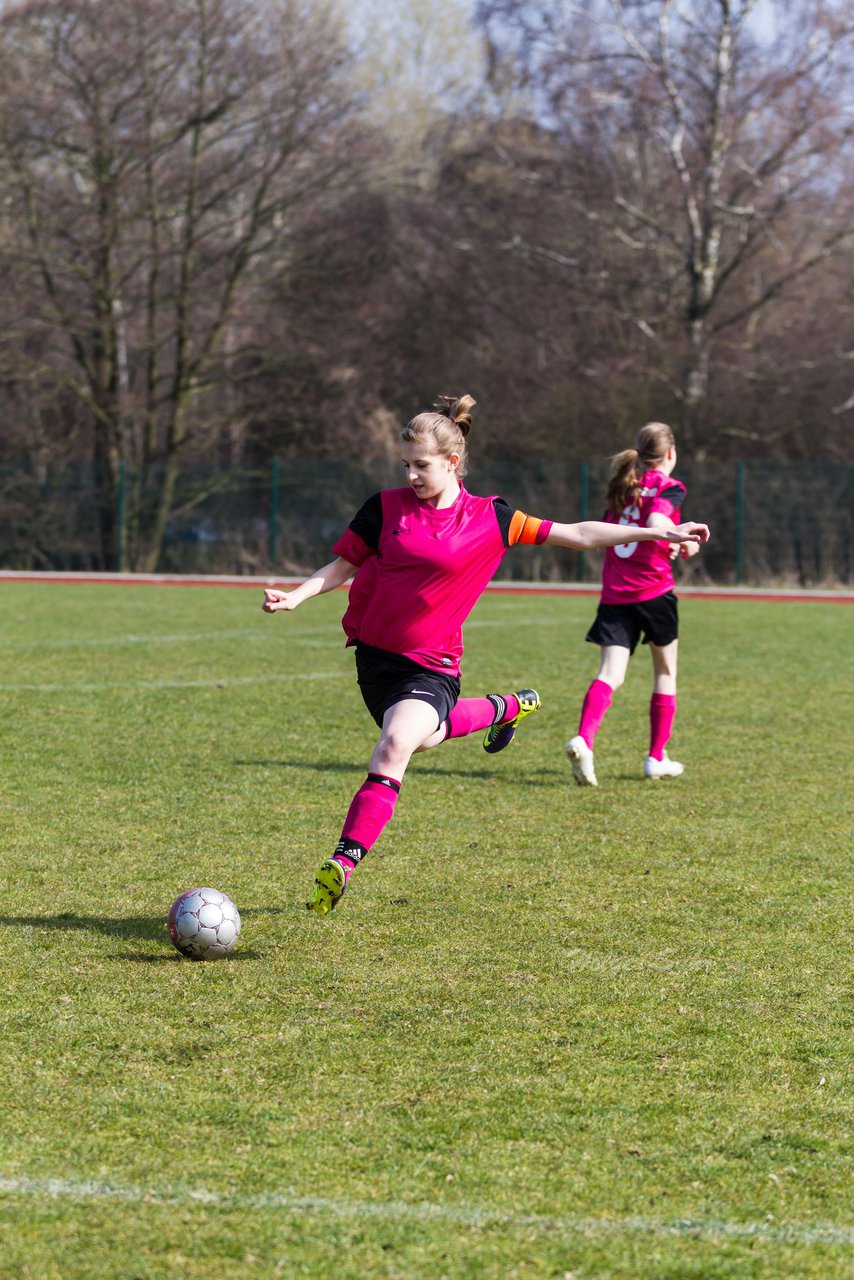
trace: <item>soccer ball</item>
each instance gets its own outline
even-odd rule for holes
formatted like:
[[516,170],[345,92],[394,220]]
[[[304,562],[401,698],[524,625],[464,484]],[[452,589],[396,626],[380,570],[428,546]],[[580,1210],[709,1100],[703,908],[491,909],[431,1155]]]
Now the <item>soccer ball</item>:
[[167,922],[170,937],[175,946],[183,955],[196,960],[215,960],[228,954],[233,948],[239,935],[241,926],[239,911],[226,894],[211,888],[203,887],[187,891],[179,896],[171,906]]

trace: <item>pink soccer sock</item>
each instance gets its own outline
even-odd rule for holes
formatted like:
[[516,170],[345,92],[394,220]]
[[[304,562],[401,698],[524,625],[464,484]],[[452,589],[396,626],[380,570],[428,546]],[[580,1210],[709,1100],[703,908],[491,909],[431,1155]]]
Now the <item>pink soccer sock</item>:
[[520,704],[518,699],[515,694],[506,694],[501,696],[503,696],[506,706],[505,712],[501,719],[501,723],[514,719],[519,714],[520,708]]
[[589,748],[593,749],[594,741],[603,719],[611,704],[613,696],[613,690],[610,685],[596,678],[591,684],[588,689],[583,702],[578,733],[584,740]]
[[[448,727],[447,738],[462,737],[489,727],[494,723],[496,717],[497,703],[490,698],[459,699],[448,716],[446,723]],[[506,706],[505,712],[501,718],[502,722],[515,717],[519,711],[518,699],[513,695],[501,695]]]
[[[357,863],[354,858],[345,853],[339,851],[342,846],[346,847],[343,839],[339,842],[339,846],[333,855],[334,860],[338,862],[342,867],[344,871],[345,885],[349,882],[349,879]],[[359,860],[365,855],[361,854]],[[354,852],[351,848],[349,852]]]
[[650,702],[650,742],[649,755],[657,760],[661,760],[666,746],[670,737],[676,712],[676,696],[658,693],[653,693]]
[[[354,796],[343,825],[339,849],[354,863],[361,859],[347,852],[352,846],[356,846],[355,852],[370,850],[393,815],[400,788],[399,781],[384,775],[369,773],[365,781]],[[340,856],[336,850],[336,857],[341,860]]]

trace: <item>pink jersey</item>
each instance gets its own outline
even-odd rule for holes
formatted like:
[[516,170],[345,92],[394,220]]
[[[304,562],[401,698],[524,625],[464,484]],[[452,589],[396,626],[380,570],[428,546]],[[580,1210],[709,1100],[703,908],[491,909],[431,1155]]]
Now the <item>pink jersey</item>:
[[[665,541],[629,543],[607,549],[604,563],[601,601],[605,604],[634,604],[653,599],[673,589],[674,583],[669,543]],[[686,492],[684,484],[657,470],[649,470],[640,477],[640,491],[637,503],[625,507],[618,517],[609,511],[604,518],[607,522],[645,527],[651,514],[659,512],[678,522],[678,514]]]
[[359,642],[407,657],[427,668],[458,674],[463,651],[462,626],[510,546],[518,542],[538,544],[544,541],[552,525],[510,508],[501,498],[472,496],[463,488],[452,506],[440,510],[418,499],[411,487],[378,492],[363,505],[332,552],[358,567],[342,623],[350,644]]

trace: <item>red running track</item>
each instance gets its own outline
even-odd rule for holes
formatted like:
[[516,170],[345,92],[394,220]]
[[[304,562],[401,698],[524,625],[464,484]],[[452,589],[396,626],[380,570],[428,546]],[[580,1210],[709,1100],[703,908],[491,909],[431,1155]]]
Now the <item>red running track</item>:
[[[204,576],[75,572],[39,572],[0,570],[0,584],[7,582],[23,582],[53,584],[101,584],[216,587],[262,588],[266,586],[295,586],[300,579],[286,577],[209,575]],[[782,588],[696,587],[676,585],[679,598],[778,602],[854,604],[854,591],[811,590]],[[599,587],[593,584],[497,582],[490,583],[488,590],[496,594],[599,597]]]

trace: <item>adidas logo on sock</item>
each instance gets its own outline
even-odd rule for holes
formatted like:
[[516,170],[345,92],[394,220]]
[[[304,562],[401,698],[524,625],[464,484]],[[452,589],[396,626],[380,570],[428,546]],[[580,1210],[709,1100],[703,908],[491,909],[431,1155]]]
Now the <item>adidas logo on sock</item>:
[[366,855],[367,851],[364,846],[356,842],[347,840],[342,838],[336,847],[333,857],[340,856],[344,856],[357,865]]

